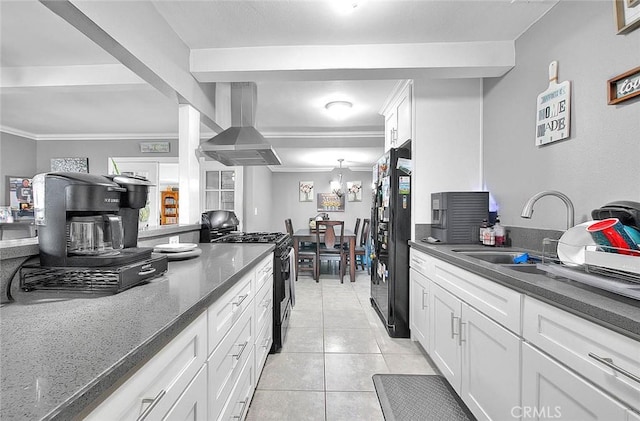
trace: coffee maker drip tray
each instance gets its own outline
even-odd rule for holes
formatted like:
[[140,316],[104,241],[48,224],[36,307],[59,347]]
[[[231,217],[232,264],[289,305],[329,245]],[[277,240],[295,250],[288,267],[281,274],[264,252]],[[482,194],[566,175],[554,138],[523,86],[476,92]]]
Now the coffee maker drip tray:
[[90,267],[42,267],[38,264],[24,264],[20,270],[20,286],[24,291],[43,290],[62,290],[67,291],[90,292],[117,293],[147,281],[163,274],[167,270],[168,261],[166,256],[159,256],[120,266]]

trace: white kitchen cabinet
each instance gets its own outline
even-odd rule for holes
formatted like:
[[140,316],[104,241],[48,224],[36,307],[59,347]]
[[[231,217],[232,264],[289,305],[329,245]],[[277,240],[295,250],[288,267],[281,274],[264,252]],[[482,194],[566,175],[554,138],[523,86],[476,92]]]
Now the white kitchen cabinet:
[[413,86],[411,81],[401,81],[396,87],[387,100],[381,112],[385,118],[385,152],[391,148],[398,147],[413,137],[413,120],[412,115],[413,111],[412,102],[412,88]]
[[627,412],[627,421],[640,421],[640,414],[630,410],[628,411]]
[[[520,374],[521,348],[520,326],[522,297],[520,293],[414,249],[410,250],[410,282],[411,326],[413,338],[419,340],[437,367],[473,413],[480,420],[514,419],[510,413],[511,407],[519,405],[521,400],[521,378]],[[420,326],[426,318],[429,332],[424,334]],[[427,315],[422,314],[423,306],[427,308]]]
[[206,366],[203,366],[186,390],[162,420],[173,421],[206,421],[208,416],[207,411],[207,373]]
[[458,338],[461,344],[462,354],[462,368],[460,396],[478,419],[495,420],[519,419],[511,416],[511,407],[519,405],[521,397],[521,376],[520,372],[521,356],[521,341],[519,337],[502,327],[467,304],[463,304]]
[[207,324],[206,313],[203,313],[134,374],[87,416],[86,420],[136,420],[144,414],[146,419],[162,419],[181,396],[185,401],[198,401],[196,395],[199,391],[186,389],[206,361],[206,346]]
[[253,309],[253,304],[255,280],[255,270],[253,270],[243,276],[243,278],[234,285],[211,305],[208,310],[208,343],[209,354],[213,353],[224,337],[249,306]]
[[523,392],[522,405],[513,409],[525,419],[543,420],[548,419],[590,421],[588,420],[619,421],[626,420],[630,412],[621,404],[607,395],[599,389],[547,355],[525,343],[523,347],[522,375],[523,379]]
[[414,341],[418,341],[427,352],[430,350],[429,341],[429,282],[428,278],[411,267],[410,272],[410,316],[409,316],[411,336]]
[[211,420],[228,421],[237,420],[241,421],[245,419],[256,385],[258,376],[254,364],[250,362],[254,359],[253,351],[243,368],[229,398],[219,417],[215,418],[211,418]]
[[[526,340],[590,381],[595,385],[640,412],[640,370],[640,342],[620,334],[563,310],[527,296],[524,302],[524,322],[523,335]],[[622,371],[636,377],[636,379],[624,375]]]
[[457,298],[438,285],[432,283],[430,286],[430,303],[431,310],[430,321],[430,344],[431,348],[430,355],[434,362],[457,393],[460,394],[461,376],[461,348],[458,342],[459,326],[462,302]]

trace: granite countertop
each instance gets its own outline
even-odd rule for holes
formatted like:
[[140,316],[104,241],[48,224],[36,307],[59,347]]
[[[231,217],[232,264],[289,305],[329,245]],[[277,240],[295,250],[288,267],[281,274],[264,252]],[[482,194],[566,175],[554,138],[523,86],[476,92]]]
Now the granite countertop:
[[477,248],[479,250],[489,251],[492,249],[478,245],[469,245],[459,244],[455,245],[435,244],[410,241],[410,246],[427,254],[494,281],[525,294],[549,303],[623,334],[636,340],[640,340],[640,303],[636,300],[598,289],[569,280],[560,278],[556,279],[542,274],[532,274],[514,271],[496,264],[490,263],[453,251],[463,249],[468,250]]
[[194,259],[169,262],[168,270],[164,275],[115,295],[100,295],[45,291],[24,292],[17,289],[13,294],[16,301],[0,307],[1,357],[2,370],[0,388],[2,397],[1,420],[71,419],[128,372],[157,352],[264,257],[273,252],[274,244],[198,244],[203,251],[202,255]]

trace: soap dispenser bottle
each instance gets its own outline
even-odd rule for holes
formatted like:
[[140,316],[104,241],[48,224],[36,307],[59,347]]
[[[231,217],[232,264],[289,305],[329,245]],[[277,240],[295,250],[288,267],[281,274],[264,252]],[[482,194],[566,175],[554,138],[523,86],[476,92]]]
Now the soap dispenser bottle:
[[504,225],[503,227],[500,223],[500,219],[496,218],[496,222],[493,228],[495,236],[495,246],[499,246],[500,247],[505,245],[506,241],[506,235]]

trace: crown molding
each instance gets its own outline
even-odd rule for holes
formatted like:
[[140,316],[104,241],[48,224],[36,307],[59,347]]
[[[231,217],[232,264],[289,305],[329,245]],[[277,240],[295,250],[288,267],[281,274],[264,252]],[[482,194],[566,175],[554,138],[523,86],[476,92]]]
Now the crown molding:
[[[308,173],[323,172],[330,172],[336,169],[336,166],[320,167],[288,167],[272,166],[268,166],[270,171],[276,173],[300,173],[304,172]],[[346,166],[342,169],[347,169],[353,172],[371,172],[373,167],[355,167],[349,166],[348,169]]]
[[31,140],[38,140],[34,134],[24,131],[10,127],[2,125],[0,125],[0,132],[22,137],[27,138]]
[[111,134],[107,133],[97,134],[57,134],[39,135],[6,126],[0,126],[0,131],[6,133],[27,138],[33,140],[39,141],[72,140],[135,140],[178,139],[178,133],[123,133]]

